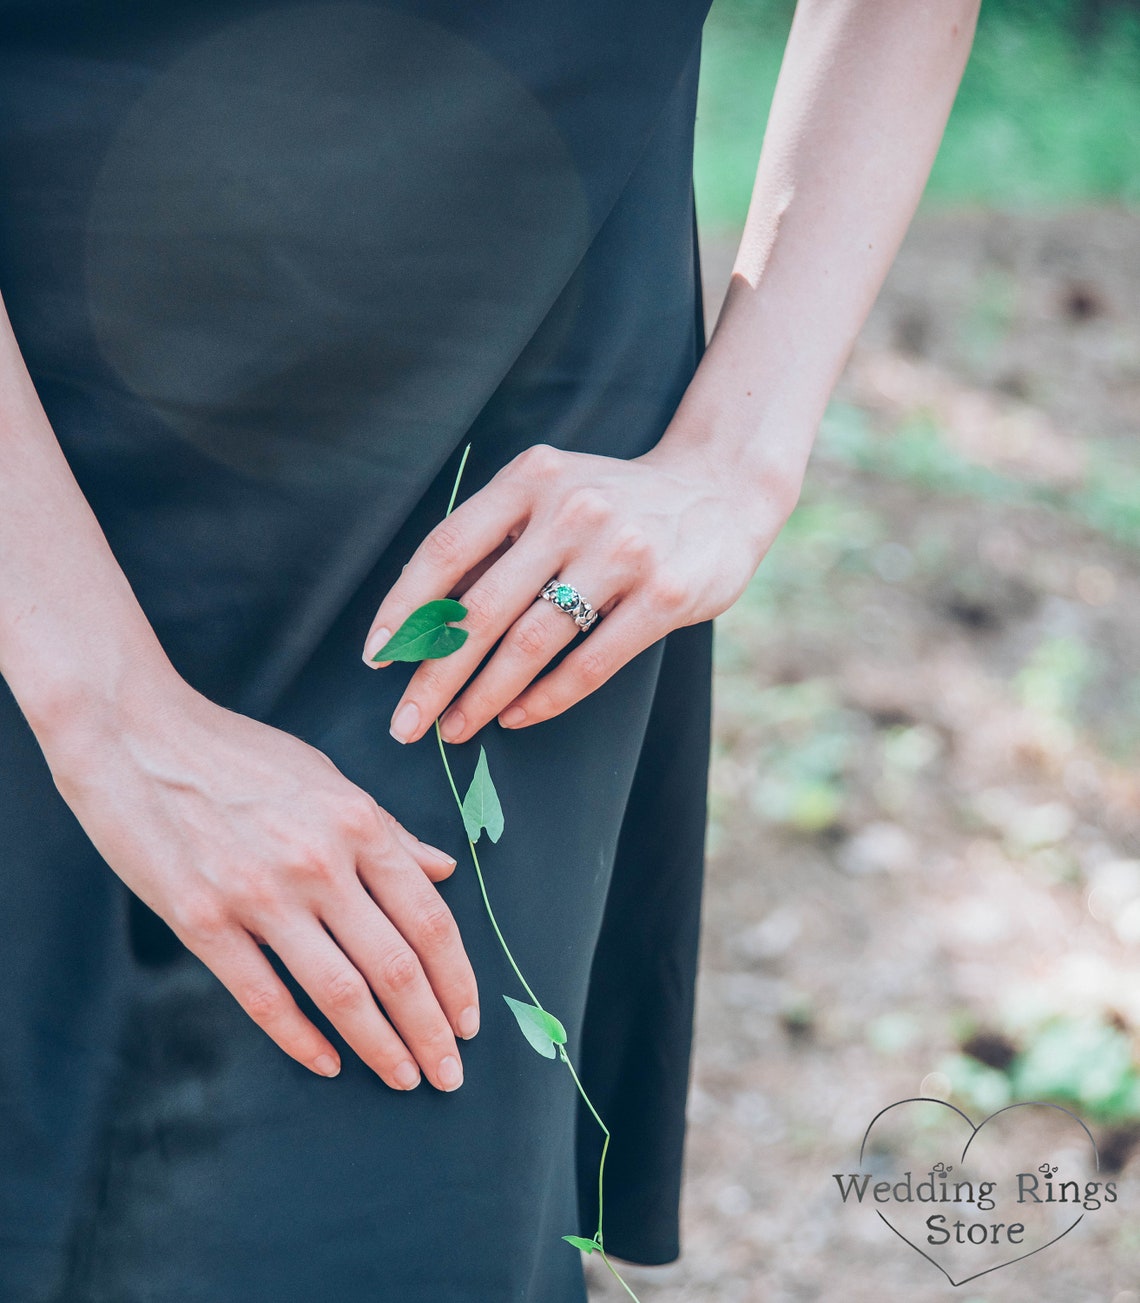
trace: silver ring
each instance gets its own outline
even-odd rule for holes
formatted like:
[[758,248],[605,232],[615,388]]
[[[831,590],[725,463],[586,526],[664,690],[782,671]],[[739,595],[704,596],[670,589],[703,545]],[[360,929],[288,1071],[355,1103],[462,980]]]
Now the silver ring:
[[551,602],[554,606],[572,616],[581,631],[588,631],[600,616],[573,586],[552,578],[542,589],[539,596]]

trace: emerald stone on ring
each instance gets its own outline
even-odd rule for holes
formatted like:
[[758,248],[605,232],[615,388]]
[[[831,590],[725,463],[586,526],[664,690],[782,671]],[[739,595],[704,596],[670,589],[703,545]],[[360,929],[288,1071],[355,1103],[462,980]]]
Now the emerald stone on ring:
[[584,631],[590,629],[600,616],[573,586],[551,579],[540,592],[540,597],[548,600],[559,609],[573,616],[578,627]]

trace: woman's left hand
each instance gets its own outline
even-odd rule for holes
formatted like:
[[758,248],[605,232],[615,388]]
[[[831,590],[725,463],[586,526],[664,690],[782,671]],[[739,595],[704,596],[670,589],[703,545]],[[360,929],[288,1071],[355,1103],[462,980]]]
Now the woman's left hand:
[[[440,727],[446,741],[464,742],[496,716],[504,727],[521,727],[555,717],[599,687],[636,655],[674,629],[716,617],[739,597],[795,504],[799,489],[773,474],[769,483],[744,484],[736,466],[716,464],[698,448],[664,443],[630,461],[536,445],[522,452],[427,534],[378,610],[365,645],[366,664],[416,607],[442,596],[456,597],[468,610],[460,626],[470,635],[455,653],[420,663],[392,716],[392,735],[402,743],[418,740],[449,705]],[[592,628],[582,635],[573,617],[538,595],[551,577],[576,588],[601,616]],[[558,651],[578,636],[582,640],[550,674],[541,673]],[[474,679],[466,682],[496,643],[500,644]]]

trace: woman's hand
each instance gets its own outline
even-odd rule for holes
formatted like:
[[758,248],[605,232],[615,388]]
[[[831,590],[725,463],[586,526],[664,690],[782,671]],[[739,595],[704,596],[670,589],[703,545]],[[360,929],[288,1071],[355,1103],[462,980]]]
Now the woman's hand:
[[61,794],[113,870],[225,984],[249,1014],[285,1052],[316,1072],[334,1076],[340,1065],[335,1048],[300,1009],[258,944],[268,945],[354,1050],[393,1088],[415,1087],[421,1066],[432,1084],[447,1091],[459,1085],[463,1076],[455,1038],[478,1030],[478,988],[453,918],[432,883],[450,873],[455,861],[418,842],[320,753],[292,736],[219,708],[192,690],[172,669],[55,440],[0,303],[0,627],[0,670],[39,741]]
[[455,860],[415,839],[318,751],[292,736],[213,705],[172,674],[144,702],[101,723],[89,718],[51,738],[45,749],[57,786],[102,855],[122,879],[224,983],[250,1017],[292,1058],[324,1076],[340,1071],[337,1051],[298,1006],[258,945],[268,945],[361,1058],[395,1089],[411,1089],[421,1080],[417,1062],[435,1087],[452,1091],[463,1079],[455,1036],[471,1037],[478,1028],[477,985],[454,919],[433,885],[453,871]]
[[[454,698],[440,725],[445,739],[466,741],[493,717],[512,728],[553,717],[594,690],[631,658],[670,630],[717,615],[738,596],[795,504],[815,435],[834,385],[910,222],[933,161],[973,38],[979,0],[841,0],[833,4],[800,2],[796,11],[765,133],[753,195],[730,287],[706,350],[669,430],[650,452],[629,462],[535,446],[518,457],[429,534],[379,608],[363,652],[368,663],[412,610],[435,597],[456,596],[468,607],[468,638],[457,652],[419,666],[393,716],[393,735],[403,742],[416,741]],[[573,586],[604,616],[548,676],[539,677],[553,656],[580,633],[573,619],[536,596],[551,577]],[[484,656],[501,639],[485,667],[467,684]]]
[[[796,10],[765,132],[753,195],[731,283],[711,338],[673,421],[656,448],[629,462],[537,446],[520,455],[428,535],[380,607],[363,651],[367,663],[414,608],[436,597],[457,596],[468,608],[466,642],[452,655],[420,664],[394,714],[392,734],[404,743],[418,739],[458,693],[440,725],[445,739],[465,741],[496,715],[506,728],[538,722],[565,711],[669,630],[720,614],[738,596],[793,507],[828,398],[913,214],[934,158],[972,41],[979,0],[839,0],[823,4],[801,0]],[[543,667],[579,632],[573,619],[536,596],[552,576],[575,587],[604,617],[548,676]],[[501,644],[467,687],[480,661],[501,638]]]
[[[469,612],[459,625],[470,632],[462,647],[445,658],[421,662],[393,714],[392,733],[401,743],[419,739],[454,698],[440,725],[446,741],[465,742],[496,715],[504,727],[521,727],[554,717],[593,691],[636,655],[672,630],[720,615],[740,594],[793,507],[799,489],[773,476],[748,493],[731,466],[714,466],[690,447],[664,443],[631,462],[537,445],[524,451],[428,534],[377,611],[363,654],[368,663],[408,615],[424,602],[447,595],[457,597]],[[575,587],[602,617],[551,673],[541,674],[554,655],[580,633],[574,618],[538,595],[551,577]],[[466,683],[489,650],[502,642],[475,679]]]

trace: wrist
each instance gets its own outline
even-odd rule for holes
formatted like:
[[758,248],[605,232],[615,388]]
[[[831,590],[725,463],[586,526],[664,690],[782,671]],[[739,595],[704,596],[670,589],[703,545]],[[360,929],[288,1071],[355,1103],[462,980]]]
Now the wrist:
[[46,656],[33,667],[6,677],[56,779],[74,763],[98,762],[98,755],[110,741],[169,710],[172,700],[191,690],[173,668],[148,626],[95,650],[79,646],[66,655]]
[[782,525],[799,500],[815,430],[808,433],[755,392],[744,377],[702,364],[659,442],[641,460],[695,482],[711,482],[729,507],[754,527],[765,546],[772,540],[771,520]]

